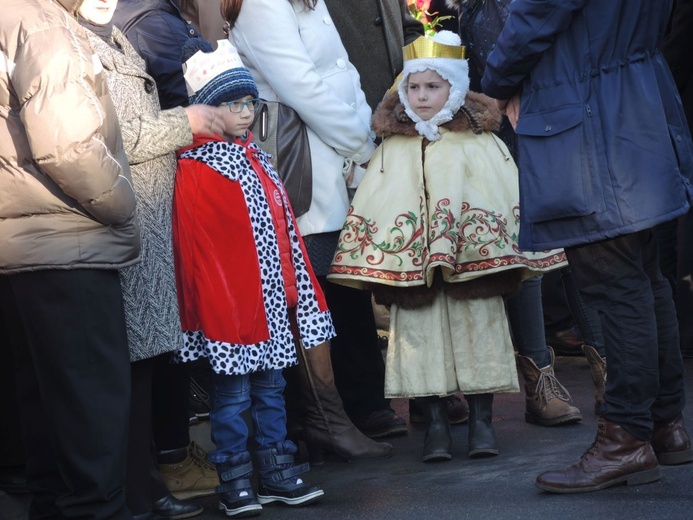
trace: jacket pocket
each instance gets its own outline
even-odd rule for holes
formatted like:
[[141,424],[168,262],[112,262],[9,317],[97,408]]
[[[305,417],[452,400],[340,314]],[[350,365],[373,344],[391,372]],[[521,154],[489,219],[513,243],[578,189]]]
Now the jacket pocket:
[[604,209],[603,198],[599,192],[598,172],[595,166],[597,162],[591,122],[586,120],[591,114],[587,106],[580,105],[561,108],[555,111],[522,115],[517,125],[521,199],[523,204],[521,210],[530,223],[565,218],[586,216]]

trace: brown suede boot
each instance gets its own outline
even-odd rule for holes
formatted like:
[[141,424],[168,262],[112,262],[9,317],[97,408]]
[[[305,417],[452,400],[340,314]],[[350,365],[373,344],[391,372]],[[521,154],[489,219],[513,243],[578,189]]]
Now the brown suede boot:
[[582,347],[590,369],[591,376],[594,384],[595,405],[594,408],[596,416],[600,414],[601,407],[604,402],[604,394],[607,374],[606,373],[606,360],[600,356],[595,348],[587,344]]
[[648,442],[639,440],[620,426],[600,417],[598,424],[598,433],[593,444],[576,463],[562,470],[555,470],[544,472],[537,477],[536,484],[542,490],[555,493],[571,493],[595,491],[619,484],[637,485],[653,482],[660,478],[660,467],[652,447]]
[[333,452],[349,461],[367,459],[390,457],[393,449],[391,444],[374,441],[359,431],[353,424],[344,411],[341,399],[335,386],[328,343],[324,343],[306,350],[301,346],[297,347],[299,363],[299,378],[300,390],[306,409],[305,423],[302,434],[313,464],[320,464],[324,462],[322,450]]
[[159,463],[158,468],[165,483],[175,498],[182,500],[215,494],[215,489],[219,483],[216,467],[211,463],[207,461],[207,452],[193,441],[187,448],[187,452],[181,461],[173,463]]
[[664,465],[674,465],[686,463],[693,461],[693,454],[690,437],[685,429],[683,416],[680,414],[671,421],[655,422],[651,444],[660,463]]
[[526,422],[546,426],[552,426],[577,422],[582,419],[580,410],[572,404],[571,398],[568,392],[557,380],[554,373],[554,354],[551,347],[547,347],[550,354],[550,365],[542,369],[538,368],[531,358],[517,355],[519,367],[525,379],[526,410],[525,417]]

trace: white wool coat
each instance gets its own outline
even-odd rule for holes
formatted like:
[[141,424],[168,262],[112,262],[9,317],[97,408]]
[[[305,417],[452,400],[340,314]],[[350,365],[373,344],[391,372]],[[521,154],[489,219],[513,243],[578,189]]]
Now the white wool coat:
[[323,1],[319,0],[314,10],[306,9],[301,0],[245,0],[231,34],[231,38],[245,64],[253,73],[261,97],[268,100],[278,100],[292,107],[307,125],[311,152],[313,175],[312,201],[310,211],[298,218],[300,232],[305,235],[341,230],[349,205],[349,200],[343,170],[345,159],[361,164],[369,160],[375,149],[369,128],[371,112],[361,88],[358,73],[350,62],[335,26]]

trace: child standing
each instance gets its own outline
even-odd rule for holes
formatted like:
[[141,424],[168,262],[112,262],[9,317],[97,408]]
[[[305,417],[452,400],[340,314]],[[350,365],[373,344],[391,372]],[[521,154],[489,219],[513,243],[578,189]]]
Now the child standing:
[[491,422],[493,393],[519,391],[513,348],[507,322],[503,296],[517,290],[522,279],[565,263],[562,251],[526,255],[517,248],[519,211],[518,206],[517,170],[505,145],[492,135],[501,118],[491,99],[468,91],[468,68],[458,35],[444,30],[431,38],[420,38],[404,48],[405,64],[397,92],[391,92],[377,108],[373,121],[374,130],[385,139],[373,156],[347,216],[329,277],[331,281],[357,287],[371,287],[377,300],[391,307],[390,345],[386,365],[386,397],[416,397],[428,421],[422,461],[451,460],[451,436],[443,396],[462,390],[469,404],[469,457],[499,454]]
[[[294,465],[295,444],[287,440],[282,369],[297,362],[293,336],[301,337],[305,349],[323,343],[335,335],[322,293],[308,261],[285,190],[267,155],[254,144],[248,130],[261,103],[255,82],[228,41],[221,41],[213,54],[210,43],[193,38],[182,48],[191,102],[218,107],[217,117],[224,121],[224,135],[195,135],[193,145],[180,151],[174,198],[174,241],[181,319],[186,344],[177,354],[178,362],[206,358],[213,368],[213,398],[210,416],[212,439],[218,449],[208,457],[217,466],[220,482],[220,508],[229,516],[243,517],[259,515],[262,504],[278,501],[291,505],[312,503],[324,494],[321,488],[304,483],[298,475],[308,470],[308,464]],[[254,468],[248,448],[248,430],[241,413],[250,408],[255,445],[253,460],[260,472],[257,499],[249,482]]]

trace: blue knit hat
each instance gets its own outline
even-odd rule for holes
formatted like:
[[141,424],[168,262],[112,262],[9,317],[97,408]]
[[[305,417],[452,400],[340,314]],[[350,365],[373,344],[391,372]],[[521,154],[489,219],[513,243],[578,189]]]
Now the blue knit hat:
[[253,77],[249,70],[244,67],[236,50],[228,40],[220,40],[215,52],[210,43],[200,38],[191,38],[184,45],[181,52],[181,57],[190,103],[217,106],[225,102],[234,101],[249,95],[256,98],[259,94]]

